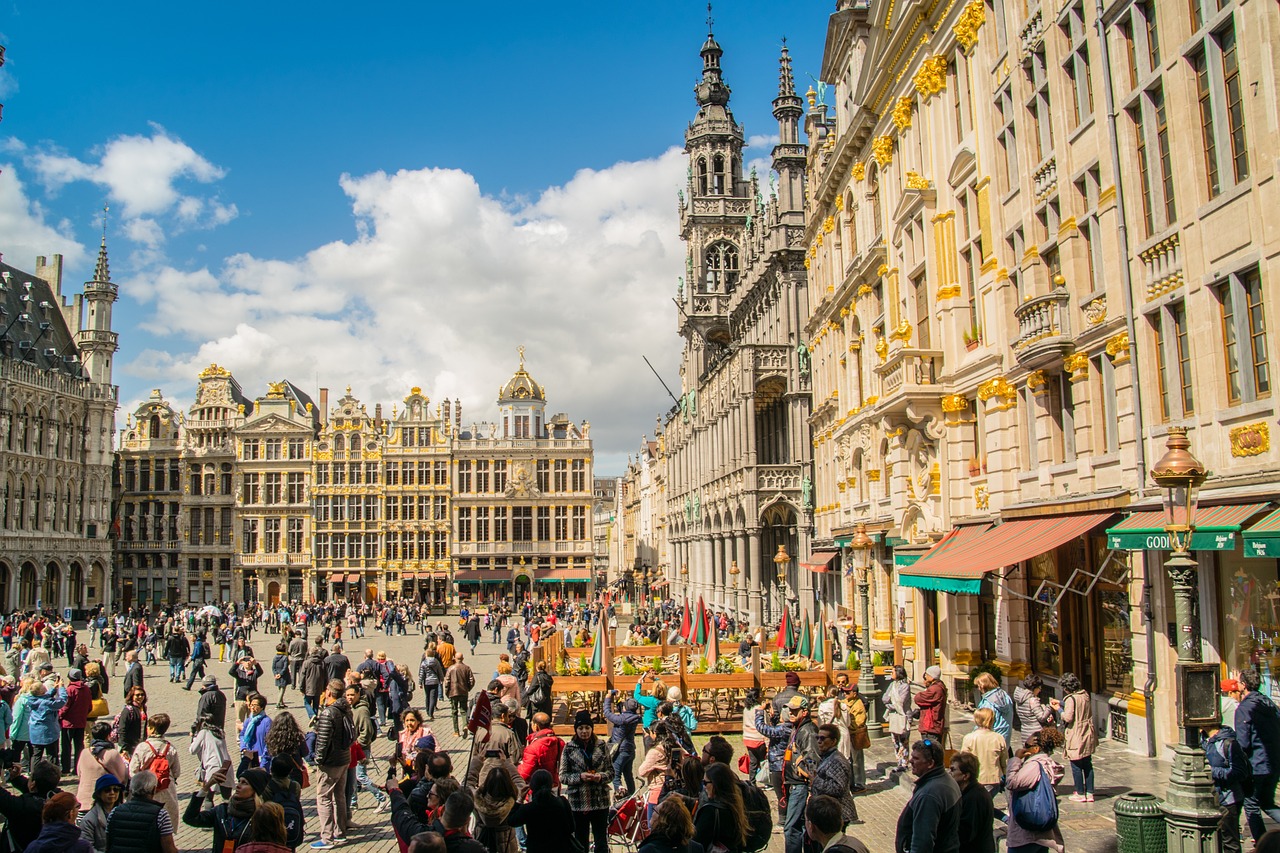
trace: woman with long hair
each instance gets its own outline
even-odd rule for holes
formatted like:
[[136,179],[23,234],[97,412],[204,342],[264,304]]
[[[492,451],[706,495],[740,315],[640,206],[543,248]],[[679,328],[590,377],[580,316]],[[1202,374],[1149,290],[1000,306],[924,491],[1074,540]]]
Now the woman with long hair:
[[401,714],[399,732],[397,736],[394,757],[397,763],[405,773],[410,773],[419,750],[419,740],[428,735],[434,736],[430,729],[424,726],[421,712],[415,709],[410,709]]
[[706,768],[702,784],[706,797],[696,812],[693,839],[708,849],[717,844],[723,844],[730,853],[740,853],[745,846],[749,826],[740,789],[732,770],[726,764],[713,763]]
[[990,728],[1005,739],[1006,745],[1011,747],[1012,720],[1014,713],[1013,701],[1007,692],[1002,688],[998,679],[992,673],[983,671],[974,677],[973,684],[982,694],[975,709],[989,708],[993,713],[993,724]]
[[521,826],[525,827],[526,853],[557,853],[565,848],[563,843],[565,827],[573,825],[573,813],[565,797],[555,794],[552,774],[547,769],[538,769],[529,777],[529,788],[530,794],[528,802],[517,806],[508,817],[508,823],[512,826]]
[[705,772],[705,768],[699,756],[695,755],[685,755],[680,761],[676,770],[678,781],[677,786],[674,792],[684,797],[692,813],[701,799]]
[[115,727],[118,733],[118,743],[121,754],[126,757],[130,757],[142,739],[147,717],[147,693],[142,686],[136,685],[131,688],[125,705],[117,716]]
[[693,839],[694,828],[692,817],[682,797],[669,797],[658,805],[649,822],[649,834],[639,848],[638,853],[703,853],[704,847]]
[[275,802],[267,801],[258,806],[251,819],[252,841],[235,847],[236,853],[292,853],[292,849],[288,844],[288,833],[285,822],[285,813],[283,807]]
[[1059,684],[1064,696],[1061,705],[1061,716],[1063,724],[1066,728],[1064,753],[1070,762],[1073,774],[1074,793],[1068,798],[1075,802],[1094,802],[1094,770],[1091,757],[1098,747],[1098,737],[1093,718],[1090,695],[1074,673],[1068,672],[1061,677]]
[[912,711],[911,702],[911,686],[904,666],[896,665],[893,669],[893,679],[886,688],[884,698],[888,728],[894,744],[897,761],[896,771],[907,771],[910,745]]
[[678,765],[680,757],[684,754],[678,743],[669,734],[666,722],[659,719],[652,728],[653,741],[638,769],[636,775],[645,780],[648,784],[646,791],[647,817],[651,819],[666,787],[665,782],[670,767]]
[[264,736],[263,743],[265,749],[262,759],[262,766],[269,771],[273,763],[278,760],[288,761],[293,768],[289,775],[295,781],[302,785],[302,771],[307,753],[305,737],[295,717],[289,711],[284,711],[272,718],[270,727]]
[[476,838],[491,853],[519,853],[519,845],[513,828],[507,820],[517,803],[517,790],[507,769],[496,763],[489,763],[488,768],[475,792],[474,803],[477,826]]

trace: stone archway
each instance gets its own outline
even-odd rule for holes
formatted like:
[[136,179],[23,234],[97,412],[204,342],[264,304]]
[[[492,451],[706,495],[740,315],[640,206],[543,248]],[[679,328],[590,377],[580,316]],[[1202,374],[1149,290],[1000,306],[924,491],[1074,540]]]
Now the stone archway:
[[268,583],[267,590],[267,602],[268,606],[275,607],[279,605],[280,601],[280,583],[274,580]]
[[11,567],[6,563],[0,562],[0,606],[4,607],[7,612],[10,608],[10,602],[11,598],[13,573]]

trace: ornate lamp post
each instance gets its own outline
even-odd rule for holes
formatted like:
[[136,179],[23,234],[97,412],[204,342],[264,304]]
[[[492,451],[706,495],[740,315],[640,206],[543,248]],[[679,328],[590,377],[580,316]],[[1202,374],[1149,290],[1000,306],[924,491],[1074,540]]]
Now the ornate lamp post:
[[1217,800],[1203,751],[1199,746],[1199,728],[1218,722],[1217,664],[1201,664],[1197,629],[1192,620],[1198,595],[1198,565],[1189,552],[1194,531],[1199,488],[1207,476],[1206,468],[1191,454],[1185,427],[1170,427],[1164,455],[1152,466],[1151,476],[1162,491],[1171,553],[1164,566],[1172,581],[1175,603],[1177,659],[1177,709],[1180,738],[1174,749],[1174,758],[1167,795],[1161,807],[1167,818],[1167,847],[1171,853],[1216,849],[1219,814]]
[[848,546],[852,552],[859,594],[862,649],[860,656],[860,672],[858,682],[858,690],[868,711],[868,731],[872,738],[883,738],[886,734],[880,724],[878,707],[875,701],[876,693],[871,647],[870,604],[870,560],[874,542],[867,533],[865,524],[860,522]]
[[777,576],[779,591],[779,618],[787,606],[788,600],[788,587],[786,579],[787,568],[791,561],[791,557],[786,550],[785,544],[780,544],[773,560],[777,569]]
[[682,582],[684,589],[684,594],[687,599],[689,593],[688,580],[689,572],[687,563],[681,565],[680,573]]
[[740,596],[740,579],[741,571],[738,567],[736,559],[731,561],[731,565],[728,573],[731,579],[729,583],[729,592],[732,596],[732,608],[735,612],[734,619],[737,620],[739,609],[743,602],[739,600]]

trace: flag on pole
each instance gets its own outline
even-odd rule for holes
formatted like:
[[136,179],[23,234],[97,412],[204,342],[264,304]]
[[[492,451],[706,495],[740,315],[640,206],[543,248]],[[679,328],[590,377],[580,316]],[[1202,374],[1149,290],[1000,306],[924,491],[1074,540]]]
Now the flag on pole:
[[690,637],[691,625],[691,617],[687,597],[684,602],[683,615],[679,631],[679,636],[684,640],[688,641]]
[[597,630],[592,649],[590,665],[593,673],[603,672],[604,660],[604,635],[607,628],[607,620],[602,618],[597,624]]
[[696,618],[696,633],[691,641],[698,645],[702,645],[706,643],[707,637],[707,614],[703,600],[700,594],[697,605]]
[[780,624],[775,643],[777,650],[783,654],[788,654],[793,644],[791,620],[790,621],[789,611],[784,607]]
[[811,657],[812,652],[811,639],[811,627],[808,613],[806,611],[804,616],[799,643],[798,652],[801,656],[807,657]]
[[477,735],[480,730],[484,730],[484,738],[475,738],[479,742],[486,742],[489,738],[492,715],[490,697],[486,691],[481,691],[478,695],[468,720],[466,727],[473,735]]
[[815,625],[812,660],[816,663],[825,664],[825,624],[820,616]]

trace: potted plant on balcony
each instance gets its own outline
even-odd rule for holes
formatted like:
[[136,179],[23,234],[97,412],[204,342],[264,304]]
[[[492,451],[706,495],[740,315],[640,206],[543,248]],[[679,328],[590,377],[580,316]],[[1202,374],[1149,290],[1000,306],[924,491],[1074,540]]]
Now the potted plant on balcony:
[[963,332],[963,339],[967,350],[971,351],[978,347],[982,339],[981,325],[975,324]]

